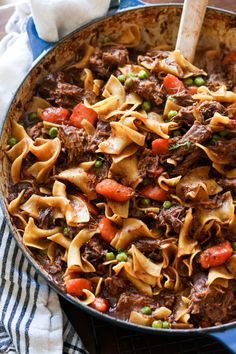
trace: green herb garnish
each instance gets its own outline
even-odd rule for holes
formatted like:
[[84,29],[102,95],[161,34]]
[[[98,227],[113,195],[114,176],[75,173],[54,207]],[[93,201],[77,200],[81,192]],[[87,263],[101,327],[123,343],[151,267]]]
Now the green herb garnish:
[[187,141],[183,143],[178,143],[170,145],[169,148],[170,152],[171,150],[175,150],[179,148],[180,147],[185,147],[185,145],[188,149],[191,145],[192,144],[188,141]]

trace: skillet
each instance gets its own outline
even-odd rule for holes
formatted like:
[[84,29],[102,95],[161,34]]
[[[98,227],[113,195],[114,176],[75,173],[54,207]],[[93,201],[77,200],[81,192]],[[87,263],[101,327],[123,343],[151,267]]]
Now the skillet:
[[[28,31],[35,59],[44,49],[47,53],[40,57],[35,65],[17,91],[10,105],[4,121],[1,127],[1,140],[0,147],[5,145],[11,129],[11,123],[13,119],[18,120],[26,104],[30,101],[36,86],[48,73],[56,70],[67,63],[74,60],[75,51],[78,43],[89,37],[94,38],[116,29],[128,22],[138,23],[141,27],[150,28],[151,35],[147,38],[154,46],[161,43],[175,44],[181,12],[181,6],[173,4],[163,5],[148,5],[136,0],[121,0],[121,4],[118,10],[114,7],[118,1],[112,1],[112,6],[109,14],[105,17],[97,20],[75,31],[66,37],[54,46],[52,44],[42,41],[38,37],[31,19],[28,24]],[[220,340],[234,353],[236,353],[236,341],[234,337],[236,334],[236,322],[213,327],[209,327],[201,329],[156,329],[133,324],[120,320],[98,312],[89,307],[82,305],[74,298],[68,294],[66,294],[56,285],[51,280],[49,276],[43,268],[37,263],[29,249],[23,245],[21,237],[12,223],[7,211],[5,194],[7,190],[8,170],[9,169],[7,160],[1,151],[0,156],[0,169],[1,203],[5,216],[13,235],[23,252],[30,262],[36,269],[48,282],[51,287],[62,296],[78,307],[90,314],[97,317],[123,327],[140,331],[147,333],[173,335],[210,335]],[[201,36],[199,42],[199,48],[232,49],[236,46],[236,14],[231,12],[208,8],[205,19]]]

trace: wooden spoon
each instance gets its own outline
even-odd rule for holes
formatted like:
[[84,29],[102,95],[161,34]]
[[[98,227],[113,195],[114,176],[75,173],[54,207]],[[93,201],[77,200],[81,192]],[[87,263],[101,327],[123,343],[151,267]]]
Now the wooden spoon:
[[184,3],[179,29],[176,45],[176,49],[179,49],[186,59],[193,62],[198,41],[208,2],[208,0],[185,0]]

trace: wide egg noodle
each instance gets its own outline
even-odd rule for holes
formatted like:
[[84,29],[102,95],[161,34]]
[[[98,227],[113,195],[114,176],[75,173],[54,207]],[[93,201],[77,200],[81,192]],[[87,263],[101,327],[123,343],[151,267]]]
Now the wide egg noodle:
[[126,46],[127,47],[134,47],[138,46],[141,40],[141,31],[139,26],[134,24],[129,25],[128,23],[122,31],[121,35],[116,39],[116,43],[118,43]]
[[198,88],[198,92],[197,93],[193,95],[193,99],[203,101],[215,101],[229,103],[235,103],[236,101],[236,95],[234,92],[230,91],[227,90],[226,86],[222,85],[218,90],[214,92],[209,89],[205,86],[202,86]]
[[111,245],[115,248],[119,250],[121,249],[125,249],[129,244],[137,238],[143,236],[141,237],[145,237],[156,238],[159,234],[155,233],[148,229],[147,225],[140,220],[133,218],[128,218],[124,220],[122,228],[116,235],[114,239],[112,240]]
[[88,228],[84,228],[78,233],[72,241],[69,248],[68,252],[67,269],[67,273],[71,271],[90,272],[95,272],[96,269],[94,267],[91,263],[82,257],[81,256],[81,247],[94,236],[97,232],[97,230],[89,230]]
[[220,285],[224,287],[228,287],[228,280],[233,279],[234,277],[227,269],[225,266],[221,265],[222,266],[215,267],[211,267],[208,274],[208,278],[207,283],[209,286],[212,285]]
[[67,181],[75,185],[80,188],[82,192],[86,194],[88,198],[92,200],[96,198],[96,194],[90,187],[88,175],[84,169],[79,167],[74,167],[64,170],[57,175],[57,178],[64,181]]
[[31,216],[25,228],[25,230],[23,236],[23,243],[27,246],[28,246],[43,250],[47,249],[51,241],[47,239],[48,237],[56,234],[60,232],[61,228],[60,227],[56,227],[52,229],[41,229],[36,226],[33,218]]
[[177,184],[176,189],[176,194],[183,199],[187,200],[189,198],[196,201],[201,200],[208,200],[210,196],[220,193],[222,191],[222,187],[219,186],[215,180],[209,177],[210,166],[202,166],[193,169],[185,174]]
[[14,184],[18,183],[20,181],[21,177],[21,170],[22,164],[28,153],[30,149],[30,143],[28,139],[29,138],[24,138],[21,140],[8,151],[6,153],[8,157],[12,163],[11,168],[11,177]]
[[189,208],[186,214],[185,219],[182,226],[179,234],[178,249],[178,257],[185,255],[193,254],[192,253],[197,244],[197,241],[196,241],[189,237],[189,231],[191,224],[193,220],[192,210],[193,209]]
[[107,98],[111,96],[115,97],[118,99],[119,105],[123,104],[125,101],[126,96],[124,87],[117,78],[113,75],[112,74],[104,87],[104,89],[102,95],[103,97]]
[[17,217],[21,222],[24,227],[28,224],[27,223],[24,217],[22,212],[19,209],[21,202],[23,196],[25,192],[25,190],[22,190],[16,198],[12,200],[8,206],[8,210],[11,216]]
[[83,44],[83,48],[81,49],[85,52],[82,54],[84,54],[82,58],[76,63],[67,67],[66,70],[68,70],[74,68],[78,69],[82,69],[86,67],[87,67],[89,60],[90,57],[94,51],[94,47],[85,42]]
[[142,179],[139,174],[138,167],[138,161],[137,157],[133,155],[133,156],[123,159],[117,163],[113,162],[109,170],[108,177],[112,178],[117,175],[120,177],[120,182],[125,185],[131,187],[135,189],[137,186],[142,180]]
[[[46,181],[51,171],[55,164],[61,150],[61,143],[59,139],[55,137],[55,139],[45,142],[43,142],[42,147],[40,150],[40,157],[44,160],[39,162],[34,163],[31,167],[27,169],[27,173],[31,175],[35,178],[38,183],[41,183]],[[31,152],[34,153],[34,150]],[[44,155],[45,152],[45,157]]]

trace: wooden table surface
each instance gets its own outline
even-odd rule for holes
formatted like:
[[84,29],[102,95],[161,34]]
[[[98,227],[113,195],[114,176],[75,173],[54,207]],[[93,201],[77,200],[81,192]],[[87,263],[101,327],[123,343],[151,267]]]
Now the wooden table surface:
[[[61,303],[64,310],[82,339],[90,354],[144,354],[153,353],[194,354],[198,353],[197,346],[194,350],[192,342],[187,343],[185,338],[181,345],[181,340],[176,342],[171,339],[173,337],[156,337],[145,335],[136,335],[130,331],[118,328],[97,320],[77,309],[74,306],[63,299],[61,299]],[[201,342],[204,353],[218,353],[224,354],[229,353],[222,346],[221,344],[211,342],[211,340],[202,338]],[[5,25],[10,16],[13,12],[13,7],[0,7],[0,40],[5,33]],[[209,0],[209,5],[230,10],[236,12],[236,0]],[[184,0],[175,0],[171,1],[159,0],[146,0],[147,3],[166,3],[170,2],[177,3],[182,3]],[[213,350],[207,351],[208,345],[212,345]],[[168,350],[166,344],[168,342],[168,348],[170,348],[169,344],[170,344],[172,349]]]

